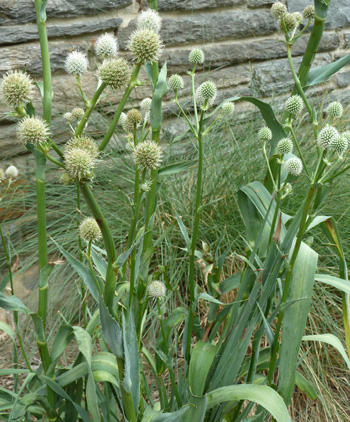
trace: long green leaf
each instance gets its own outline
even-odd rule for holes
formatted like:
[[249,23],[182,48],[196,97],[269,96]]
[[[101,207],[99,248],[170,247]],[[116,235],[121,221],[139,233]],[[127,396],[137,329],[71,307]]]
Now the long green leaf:
[[207,394],[208,398],[208,409],[212,408],[223,402],[246,400],[257,403],[263,407],[275,418],[277,422],[291,422],[291,418],[288,412],[288,410],[281,396],[276,391],[269,387],[265,386],[250,384],[242,384],[223,387],[210,392]]
[[316,390],[312,383],[308,380],[301,374],[297,371],[296,370],[295,377],[295,382],[299,389],[305,393],[310,399],[315,400],[317,399],[318,395]]
[[103,301],[103,298],[101,297],[99,302],[100,306],[100,317],[103,335],[111,350],[114,355],[118,358],[123,358],[124,355],[123,348],[122,330],[117,322],[110,314],[106,306]]
[[318,335],[310,335],[304,336],[302,340],[305,341],[314,341],[323,342],[332,345],[340,353],[347,365],[349,370],[350,370],[350,361],[344,348],[341,342],[335,335],[331,334],[320,334]]
[[184,171],[194,168],[198,165],[198,160],[192,160],[190,161],[172,164],[163,167],[158,170],[158,176],[165,175],[177,174]]
[[316,274],[315,276],[315,280],[331,286],[337,288],[337,289],[342,291],[347,294],[350,295],[350,282],[346,280],[341,279],[337,277],[328,275],[326,274]]
[[0,293],[0,307],[7,310],[14,311],[24,312],[25,313],[30,314],[31,312],[21,301],[17,296],[8,296],[1,292]]
[[162,122],[162,98],[166,95],[168,91],[168,87],[166,82],[167,72],[167,65],[165,62],[159,74],[158,80],[156,84],[155,89],[153,93],[151,106],[150,115],[152,130],[156,131],[160,130]]
[[202,396],[204,392],[205,385],[209,370],[213,361],[217,350],[216,346],[206,342],[198,341],[195,346],[191,355],[189,370],[189,387],[192,394],[196,396]]
[[278,391],[284,398],[288,405],[294,392],[295,380],[295,374],[301,341],[304,333],[312,297],[316,270],[318,259],[318,255],[308,246],[302,242],[295,264],[292,276],[292,281],[290,287],[290,293],[286,303],[292,303],[284,310],[282,339],[280,357]]
[[350,63],[350,54],[334,62],[318,68],[314,69],[310,71],[307,83],[305,87],[313,86],[324,82],[330,77],[338,71],[345,66]]

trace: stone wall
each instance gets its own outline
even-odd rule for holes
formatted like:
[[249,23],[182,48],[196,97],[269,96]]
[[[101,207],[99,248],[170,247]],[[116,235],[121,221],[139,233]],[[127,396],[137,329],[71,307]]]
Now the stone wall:
[[[167,61],[170,73],[178,72],[186,76],[188,52],[195,46],[201,47],[206,55],[205,65],[199,72],[198,81],[209,77],[216,82],[219,88],[218,101],[236,95],[257,95],[261,97],[269,97],[282,94],[290,89],[291,83],[284,45],[278,41],[281,37],[269,10],[274,1],[266,0],[159,0],[159,9],[163,19],[161,34],[165,47],[161,62]],[[113,31],[118,37],[122,56],[131,58],[126,48],[127,39],[134,28],[138,12],[148,5],[142,0],[49,0],[47,11],[48,19],[47,28],[49,38],[54,90],[53,129],[56,139],[67,139],[67,134],[62,114],[81,103],[73,78],[64,72],[64,62],[68,51],[75,49],[86,51],[90,57],[91,72],[82,78],[88,94],[93,93],[97,82],[94,72],[96,65],[92,44],[102,32]],[[0,0],[0,70],[1,75],[12,69],[26,69],[36,80],[40,80],[41,66],[40,49],[35,21],[33,0]],[[333,0],[325,32],[316,61],[316,65],[328,63],[348,53],[350,42],[350,0]],[[5,106],[1,103],[0,157],[24,153],[23,147],[16,142],[14,123]],[[346,67],[326,86],[331,95],[350,102],[350,67]],[[133,94],[130,104],[136,103],[150,93],[149,86],[141,86]],[[290,11],[301,11],[312,0],[287,0]],[[294,47],[295,60],[298,65],[306,44],[307,37],[303,37]],[[109,93],[104,99],[105,113],[109,112],[120,96]],[[95,115],[94,131],[101,130],[105,124],[102,117]],[[174,109],[171,101],[164,101],[165,115],[170,115]],[[187,87],[183,95],[190,95]],[[35,104],[40,108],[39,98]],[[323,86],[319,92],[325,91]]]

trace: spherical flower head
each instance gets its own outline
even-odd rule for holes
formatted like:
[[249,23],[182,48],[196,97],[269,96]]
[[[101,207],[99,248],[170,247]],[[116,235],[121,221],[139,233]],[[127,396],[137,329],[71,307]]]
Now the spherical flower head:
[[162,159],[162,150],[156,142],[152,141],[145,141],[138,144],[134,150],[133,154],[136,164],[138,165],[143,169],[155,169],[159,167],[161,163]]
[[175,92],[181,89],[183,89],[184,85],[184,83],[183,79],[180,75],[176,74],[175,74],[170,77],[168,83],[170,91],[171,90]]
[[342,132],[342,136],[346,138],[344,139],[348,139],[347,140],[350,144],[350,131],[347,131],[343,133]]
[[73,118],[78,119],[76,120],[80,120],[84,115],[84,111],[83,109],[79,107],[75,107],[72,111],[71,113]]
[[151,190],[152,182],[149,180],[145,181],[143,184],[142,183],[140,187],[143,192],[149,192]]
[[328,125],[326,125],[319,133],[319,135],[317,141],[318,145],[323,149],[328,149],[331,145],[333,139],[339,136],[337,129],[332,126]]
[[271,11],[275,19],[279,19],[287,13],[287,8],[283,3],[279,2],[275,3],[274,3],[271,8]]
[[197,102],[199,105],[203,105],[206,103],[211,106],[214,102],[217,94],[217,89],[215,83],[211,81],[207,81],[203,83],[197,88],[196,95]]
[[297,22],[297,25],[301,25],[300,24],[303,20],[303,15],[299,12],[295,12],[291,14],[293,15],[296,20]]
[[335,101],[330,103],[327,109],[327,114],[331,117],[336,118],[340,118],[343,114],[344,110],[342,104],[339,102]]
[[166,293],[166,288],[164,284],[160,281],[154,281],[150,283],[148,287],[148,295],[151,297],[158,298],[165,297]]
[[99,155],[99,150],[97,145],[95,141],[89,137],[83,135],[81,136],[74,137],[67,142],[64,149],[64,153],[68,153],[70,150],[78,148],[83,150],[90,154],[95,160]]
[[268,127],[264,127],[259,130],[258,135],[259,140],[265,142],[270,141],[272,138],[272,132]]
[[149,112],[151,108],[152,100],[151,98],[145,98],[145,99],[141,101],[140,106],[141,110],[145,113],[147,113]]
[[131,70],[129,64],[125,59],[118,58],[105,59],[98,69],[98,75],[101,80],[115,90],[127,85],[130,79],[131,74]]
[[25,104],[31,100],[33,95],[33,89],[34,85],[31,78],[25,73],[20,71],[15,71],[6,74],[3,78],[1,86],[3,96],[7,104],[16,107],[20,106]]
[[126,113],[122,112],[119,119],[118,123],[124,130],[128,132],[126,124],[127,124],[127,117]]
[[60,177],[59,181],[63,184],[66,185],[71,185],[75,183],[76,181],[75,179],[70,176],[67,172],[64,172]]
[[85,150],[78,148],[73,148],[64,153],[64,160],[66,169],[69,175],[75,180],[87,180],[93,178],[93,170],[96,165],[96,160],[92,157],[90,153]]
[[302,98],[298,95],[294,95],[288,99],[285,104],[286,108],[287,111],[294,116],[296,116],[301,113],[301,112],[303,108],[303,102]]
[[73,119],[73,116],[71,112],[66,112],[63,116],[63,117],[68,123],[72,121],[71,120]]
[[111,33],[106,33],[102,35],[96,40],[95,47],[95,51],[96,55],[102,55],[110,57],[114,57],[117,55],[118,49],[118,42],[114,35]]
[[16,179],[18,176],[18,169],[14,166],[12,165],[8,167],[5,172],[5,177],[12,180],[12,179]]
[[297,27],[299,23],[294,14],[288,13],[287,13],[281,18],[280,23],[280,29],[284,31],[285,28],[287,32],[291,32],[295,30]]
[[349,144],[348,140],[345,136],[341,135],[340,135],[336,137],[331,141],[330,148],[334,150],[339,154],[341,154],[347,150]]
[[191,50],[189,54],[189,62],[192,64],[201,64],[203,63],[205,58],[203,50],[199,48],[194,48],[196,49]]
[[222,106],[221,110],[222,110],[223,115],[229,117],[227,116],[231,116],[234,112],[235,108],[235,104],[231,102],[225,102]]
[[88,60],[85,54],[81,52],[77,51],[73,51],[68,54],[68,55],[65,62],[65,67],[66,71],[68,74],[79,75],[86,73],[88,68]]
[[302,162],[299,158],[295,157],[292,157],[286,161],[285,165],[287,169],[287,170],[291,175],[296,176],[300,175],[302,171],[303,167]]
[[292,152],[293,147],[293,143],[291,139],[287,138],[284,138],[280,140],[277,145],[277,151],[279,155],[287,154],[291,152]]
[[151,30],[158,33],[160,31],[161,25],[161,19],[157,11],[150,9],[147,10],[142,12],[141,13],[138,17],[137,22],[137,28],[141,30]]
[[315,9],[314,5],[308,5],[303,11],[303,16],[305,19],[312,20],[315,18]]
[[49,135],[49,128],[46,122],[42,119],[38,117],[26,117],[20,121],[17,127],[17,135],[20,140],[23,144],[31,143],[37,146],[45,143]]
[[87,218],[86,218],[80,223],[79,228],[79,234],[80,238],[88,242],[93,242],[97,240],[102,236],[100,228],[98,224],[94,218],[89,217]]
[[159,58],[162,47],[161,40],[158,33],[152,30],[146,29],[139,29],[134,32],[131,36],[129,42],[128,47],[132,52],[137,62],[147,62],[151,63],[156,62]]
[[5,173],[3,169],[1,167],[0,169],[0,184],[5,178]]

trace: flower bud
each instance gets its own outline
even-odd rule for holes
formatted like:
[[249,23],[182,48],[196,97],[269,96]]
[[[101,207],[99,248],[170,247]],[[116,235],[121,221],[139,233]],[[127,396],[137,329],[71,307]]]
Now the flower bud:
[[169,89],[175,92],[176,92],[184,87],[184,83],[183,79],[180,75],[176,74],[173,74],[169,79]]
[[287,8],[283,3],[279,2],[275,3],[274,3],[271,8],[271,11],[275,19],[278,19],[285,15],[287,12]]
[[82,135],[80,136],[74,137],[67,142],[64,148],[64,153],[69,153],[72,149],[76,149],[77,148],[85,151],[95,159],[99,156],[99,150],[97,145],[95,141],[87,136]]
[[114,35],[110,33],[106,33],[102,35],[96,40],[95,47],[95,51],[96,55],[102,55],[110,57],[114,57],[117,55],[118,49],[118,42]]
[[155,169],[159,167],[161,163],[162,159],[162,150],[156,142],[152,141],[145,141],[138,144],[135,149],[133,153],[134,158],[137,165],[144,169]]
[[145,62],[151,63],[156,62],[159,58],[162,47],[161,41],[158,33],[154,31],[147,29],[139,29],[132,34],[128,43],[128,47],[132,52],[137,62]]
[[152,100],[151,98],[145,98],[145,99],[141,101],[140,106],[141,110],[145,113],[147,113],[149,112],[151,108]]
[[150,9],[147,10],[142,12],[141,13],[138,17],[137,22],[137,28],[141,30],[149,30],[153,31],[157,33],[160,31],[161,25],[161,19],[157,11]]
[[6,169],[5,174],[6,178],[11,179],[9,180],[14,179],[18,177],[18,170],[14,165],[10,166]]
[[64,160],[66,169],[68,173],[73,179],[78,180],[87,180],[93,178],[93,170],[96,165],[96,160],[92,157],[90,153],[82,149],[78,148],[73,148],[64,153]]
[[348,146],[348,141],[346,137],[342,135],[340,135],[338,136],[333,138],[330,145],[330,148],[334,150],[339,154],[341,154],[347,150]]
[[42,119],[38,117],[24,117],[19,123],[17,127],[17,135],[20,140],[23,144],[31,143],[37,146],[45,143],[49,135],[49,128],[46,122]]
[[327,113],[330,117],[339,118],[343,115],[344,110],[342,105],[340,102],[334,101],[329,104],[327,111]]
[[63,116],[64,119],[69,123],[70,123],[73,117],[72,113],[70,112],[66,112]]
[[142,121],[142,115],[140,111],[136,109],[131,109],[127,114],[127,121],[126,123],[130,129],[131,127],[133,131],[134,129],[134,128],[139,126],[139,125]]
[[298,95],[294,95],[288,99],[285,104],[286,108],[287,111],[294,116],[296,116],[301,113],[301,112],[303,108],[303,102],[302,98]]
[[300,24],[303,20],[303,15],[299,12],[295,12],[291,14],[293,15],[296,20],[297,22],[297,25],[301,25]]
[[94,218],[89,217],[84,219],[79,226],[79,234],[80,238],[88,242],[93,242],[97,240],[102,236],[100,228],[98,224]]
[[[297,19],[295,15],[294,17],[294,14],[287,13],[281,18],[280,25],[280,29],[284,31],[285,29],[287,32],[291,32],[295,30],[299,24]],[[284,26],[283,24],[284,22]]]
[[293,158],[288,159],[285,164],[287,170],[291,175],[296,176],[300,175],[302,171],[303,167],[302,162],[299,158],[295,157],[291,157]]
[[339,136],[337,129],[332,126],[328,125],[326,125],[319,133],[317,141],[318,145],[323,149],[328,149],[331,145],[333,139]]
[[71,114],[73,118],[74,117],[75,119],[80,120],[84,115],[84,110],[82,108],[76,107],[72,110]]
[[312,20],[315,18],[315,9],[314,5],[308,5],[303,11],[303,16],[305,19]]
[[142,185],[141,183],[140,189],[141,187],[141,191],[145,192],[149,192],[151,190],[152,182],[149,180],[145,181]]
[[278,154],[283,155],[292,152],[293,147],[293,143],[291,139],[287,138],[284,138],[280,140],[277,145],[277,150]]
[[201,64],[204,62],[204,58],[205,58],[203,50],[198,48],[194,48],[196,49],[191,50],[189,54],[189,62],[192,64]]
[[260,141],[262,141],[266,142],[271,140],[272,138],[272,131],[267,127],[262,127],[258,133],[258,137]]
[[226,116],[229,116],[233,114],[235,109],[235,104],[232,102],[225,102],[222,106],[221,111],[222,109],[222,113]]
[[128,63],[125,59],[119,58],[113,58],[109,59],[105,59],[98,69],[98,75],[101,80],[112,88],[116,90],[128,84],[131,75],[131,71],[130,67]]
[[150,283],[148,287],[148,295],[151,297],[156,298],[160,298],[165,296],[166,294],[166,288],[164,284],[160,281],[154,281]]
[[6,74],[3,78],[1,86],[3,96],[7,104],[16,107],[23,105],[32,100],[33,93],[33,89],[34,85],[32,80],[26,73],[19,71],[14,71]]
[[68,55],[65,62],[65,67],[66,71],[68,74],[79,75],[86,73],[88,68],[88,60],[85,54],[81,52],[77,51],[73,51],[68,54]]

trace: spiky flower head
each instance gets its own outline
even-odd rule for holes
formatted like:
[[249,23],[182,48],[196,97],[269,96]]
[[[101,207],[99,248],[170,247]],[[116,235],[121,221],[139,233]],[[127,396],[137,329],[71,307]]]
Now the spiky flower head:
[[339,102],[335,101],[330,103],[327,109],[327,112],[330,117],[339,118],[343,115],[344,110],[342,104]]
[[99,150],[97,145],[95,141],[89,137],[87,136],[82,135],[80,136],[74,137],[67,142],[64,149],[64,153],[69,153],[69,151],[76,148],[81,149],[85,151],[95,159],[99,156]]
[[125,131],[128,131],[126,125],[127,117],[126,113],[122,112],[121,114],[118,122],[122,127]]
[[143,184],[142,183],[140,187],[143,192],[149,192],[151,190],[152,182],[149,180],[145,181]]
[[18,170],[15,166],[11,165],[6,169],[5,174],[6,178],[10,179],[14,179],[18,177]]
[[102,236],[100,228],[98,224],[94,218],[89,217],[87,218],[86,218],[80,223],[79,228],[79,234],[80,238],[88,242],[93,242],[97,240]]
[[158,33],[152,30],[146,29],[137,29],[131,36],[127,47],[131,50],[137,62],[147,62],[151,63],[156,62],[159,58],[162,47],[161,40]]
[[150,283],[148,287],[148,294],[150,297],[159,298],[164,297],[166,294],[166,288],[164,284],[160,281],[158,280]]
[[174,91],[175,92],[181,89],[183,89],[184,85],[184,83],[183,79],[180,75],[176,74],[173,74],[169,79],[168,83],[170,90]]
[[271,8],[271,11],[273,15],[276,20],[279,19],[287,13],[287,8],[284,4],[280,2],[277,2],[273,4]]
[[308,5],[303,11],[303,16],[305,19],[312,20],[315,18],[315,9],[314,5]]
[[350,131],[347,131],[343,133],[342,132],[342,136],[346,138],[349,143],[350,143]]
[[72,113],[71,111],[72,117],[73,117],[78,120],[80,120],[84,115],[84,111],[83,109],[79,107],[75,107],[74,109],[73,107]]
[[291,139],[287,138],[284,138],[280,140],[277,145],[277,150],[278,154],[282,154],[281,155],[290,153],[291,152],[292,152],[293,147],[293,143]]
[[68,173],[73,179],[78,180],[82,180],[91,179],[93,175],[93,170],[96,165],[96,161],[94,157],[90,153],[85,150],[78,148],[72,148],[64,153],[64,160],[66,169]]
[[281,18],[280,23],[280,29],[284,31],[284,28],[287,32],[291,32],[294,31],[297,27],[299,23],[299,22],[294,14],[288,13],[287,13]]
[[301,113],[301,112],[303,108],[303,102],[302,98],[298,95],[294,95],[288,99],[285,104],[286,108],[287,111],[294,116],[296,116]]
[[73,51],[68,54],[68,55],[65,62],[65,67],[66,71],[68,74],[79,75],[86,73],[88,68],[88,60],[85,54],[79,51]]
[[336,137],[331,141],[330,148],[334,150],[339,154],[341,154],[347,150],[349,143],[347,138],[343,135],[340,135]]
[[16,107],[28,103],[32,98],[34,85],[32,80],[29,75],[23,72],[19,71],[14,71],[6,74],[3,78],[1,85],[2,93],[5,100],[7,104]]
[[108,59],[105,59],[101,65],[98,69],[98,75],[101,80],[112,88],[116,90],[128,84],[131,74],[131,70],[129,64],[125,59],[121,58],[112,58]]
[[151,30],[158,33],[160,31],[161,25],[161,19],[157,11],[150,9],[147,10],[142,12],[141,13],[138,17],[137,22],[137,28],[141,30]]
[[233,114],[235,109],[235,104],[232,102],[225,102],[222,106],[221,111],[222,109],[222,113],[226,116],[229,116]]
[[117,55],[118,49],[118,42],[115,36],[111,33],[104,33],[96,40],[95,47],[95,51],[96,55],[102,55],[110,57],[114,57]]
[[189,62],[192,64],[201,64],[203,63],[205,58],[203,50],[199,48],[194,48],[196,49],[191,50],[189,54]]
[[198,88],[198,98],[201,103],[204,103],[206,100],[211,106],[215,100],[217,93],[217,88],[214,82],[209,80],[202,83]]
[[137,165],[144,169],[155,169],[159,167],[161,163],[162,159],[162,150],[156,142],[152,141],[145,141],[138,144],[134,150],[133,154],[135,161]]
[[70,122],[73,118],[73,116],[71,112],[66,112],[63,116],[64,119],[68,122]]
[[299,158],[295,157],[292,157],[287,160],[285,164],[287,170],[291,175],[296,176],[300,175],[302,171],[303,167],[302,162]]
[[143,119],[141,112],[137,109],[130,109],[127,114],[127,118],[128,124],[132,126],[133,128],[138,126],[142,121],[142,117]]
[[141,101],[140,106],[141,110],[145,113],[147,113],[149,112],[151,108],[152,100],[151,98],[145,98],[145,99]]
[[5,173],[3,169],[1,167],[0,169],[0,184],[5,178]]
[[319,135],[317,141],[318,145],[323,149],[328,149],[332,143],[333,139],[339,136],[337,129],[332,126],[328,125],[326,125],[319,133]]
[[77,181],[68,174],[70,173],[64,172],[60,177],[59,181],[63,184],[66,185],[70,185],[75,183]]
[[31,143],[35,145],[40,145],[44,143],[47,139],[49,135],[49,129],[48,124],[44,120],[39,117],[24,117],[19,123],[17,127],[17,135],[20,140],[24,144]]
[[264,127],[259,130],[258,135],[259,140],[262,141],[266,142],[271,140],[272,138],[272,132],[268,127]]
[[292,17],[293,15],[296,20],[298,25],[300,25],[300,24],[303,20],[303,15],[299,12],[294,12],[293,14],[292,12]]

